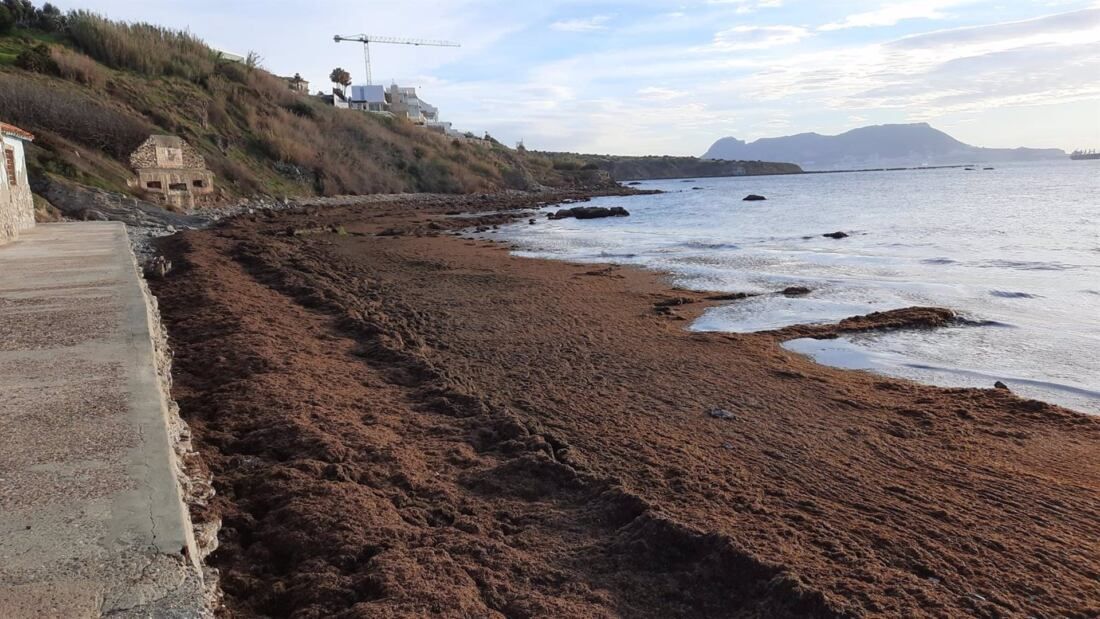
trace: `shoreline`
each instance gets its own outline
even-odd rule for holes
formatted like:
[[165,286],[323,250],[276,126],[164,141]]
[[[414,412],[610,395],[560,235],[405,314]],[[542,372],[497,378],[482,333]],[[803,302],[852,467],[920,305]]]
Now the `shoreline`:
[[[1100,498],[1100,464],[1088,458],[1100,445],[1100,423],[1083,415],[995,390],[940,388],[822,366],[778,346],[787,335],[687,333],[682,322],[717,300],[671,288],[657,272],[513,257],[499,244],[448,237],[458,227],[500,225],[510,215],[448,221],[454,203],[346,205],[243,217],[163,241],[177,270],[154,284],[176,353],[175,393],[220,493],[211,506],[224,520],[222,548],[213,555],[231,608],[248,615],[278,608],[333,614],[615,615],[666,616],[753,614],[808,616],[1030,613],[1087,615],[1100,608],[1091,586],[1100,567],[1089,516]],[[948,316],[928,310],[856,320],[853,329],[942,321]],[[519,209],[526,198],[494,198],[476,208]]]

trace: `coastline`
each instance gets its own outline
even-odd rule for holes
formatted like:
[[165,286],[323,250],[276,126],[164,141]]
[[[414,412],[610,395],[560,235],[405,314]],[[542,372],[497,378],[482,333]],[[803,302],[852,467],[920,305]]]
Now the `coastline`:
[[[1100,497],[1100,421],[997,390],[945,389],[821,366],[778,346],[790,336],[830,336],[822,327],[746,335],[686,332],[686,321],[717,299],[673,289],[656,272],[511,257],[504,246],[448,236],[457,226],[493,226],[515,219],[509,212],[458,221],[446,214],[468,209],[521,209],[537,198],[518,196],[336,206],[238,218],[162,241],[177,270],[154,284],[176,355],[174,392],[219,492],[210,507],[223,519],[222,548],[213,555],[231,609],[246,615],[291,609],[316,614],[411,616],[421,614],[604,616],[796,616],[1018,614],[1089,616],[1100,611],[1094,588],[1100,565],[1092,519]],[[932,310],[855,320],[853,329],[946,318]]]

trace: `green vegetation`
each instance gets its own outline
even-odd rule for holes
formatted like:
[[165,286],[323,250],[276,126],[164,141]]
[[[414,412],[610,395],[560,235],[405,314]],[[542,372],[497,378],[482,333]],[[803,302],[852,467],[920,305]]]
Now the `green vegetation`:
[[349,72],[337,66],[330,74],[329,78],[332,83],[339,84],[345,88],[353,82]]
[[36,133],[37,139],[28,152],[32,172],[124,192],[132,175],[128,162],[129,153],[153,132],[178,135],[200,150],[217,179],[218,199],[256,195],[358,194],[384,192],[474,192],[607,182],[596,170],[556,168],[549,159],[508,149],[494,140],[453,140],[403,121],[327,106],[320,99],[292,91],[285,80],[260,69],[258,56],[252,53],[247,63],[230,62],[191,34],[153,25],[121,23],[83,10],[63,14],[47,4],[39,10],[25,0],[2,0],[13,24],[8,34],[0,34],[0,118]]
[[14,17],[8,8],[4,6],[0,6],[0,35],[4,35],[9,34],[14,27],[15,23]]
[[625,181],[649,179],[665,179],[699,177],[713,177],[802,173],[801,168],[797,164],[754,161],[728,161],[706,160],[693,157],[589,155],[584,154],[543,152],[538,155],[551,161],[555,170],[598,170],[608,173],[617,181]]

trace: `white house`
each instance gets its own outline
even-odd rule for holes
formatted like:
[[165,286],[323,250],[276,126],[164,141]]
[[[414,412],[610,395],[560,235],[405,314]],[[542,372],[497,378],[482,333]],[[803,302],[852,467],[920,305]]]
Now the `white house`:
[[364,111],[380,113],[388,111],[384,87],[381,85],[353,85],[351,88],[351,95],[348,101],[350,108]]
[[419,99],[415,89],[411,87],[400,87],[393,83],[386,94],[389,105],[389,110],[395,115],[401,118],[406,118],[416,124],[424,124],[426,121],[423,108],[427,104]]
[[33,197],[31,192],[25,159],[24,145],[35,138],[32,134],[17,127],[0,122],[0,149],[2,153],[0,164],[0,244],[16,239],[19,232],[33,227],[35,223]]

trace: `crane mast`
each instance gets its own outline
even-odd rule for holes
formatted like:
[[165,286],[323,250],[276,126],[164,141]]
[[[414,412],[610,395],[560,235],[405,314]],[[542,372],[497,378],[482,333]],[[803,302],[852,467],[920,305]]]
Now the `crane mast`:
[[346,36],[340,35],[334,36],[334,42],[358,42],[363,45],[365,68],[365,78],[368,85],[373,84],[371,68],[370,49],[370,43],[393,44],[420,46],[451,47],[460,47],[460,44],[450,41],[404,38],[359,34]]

